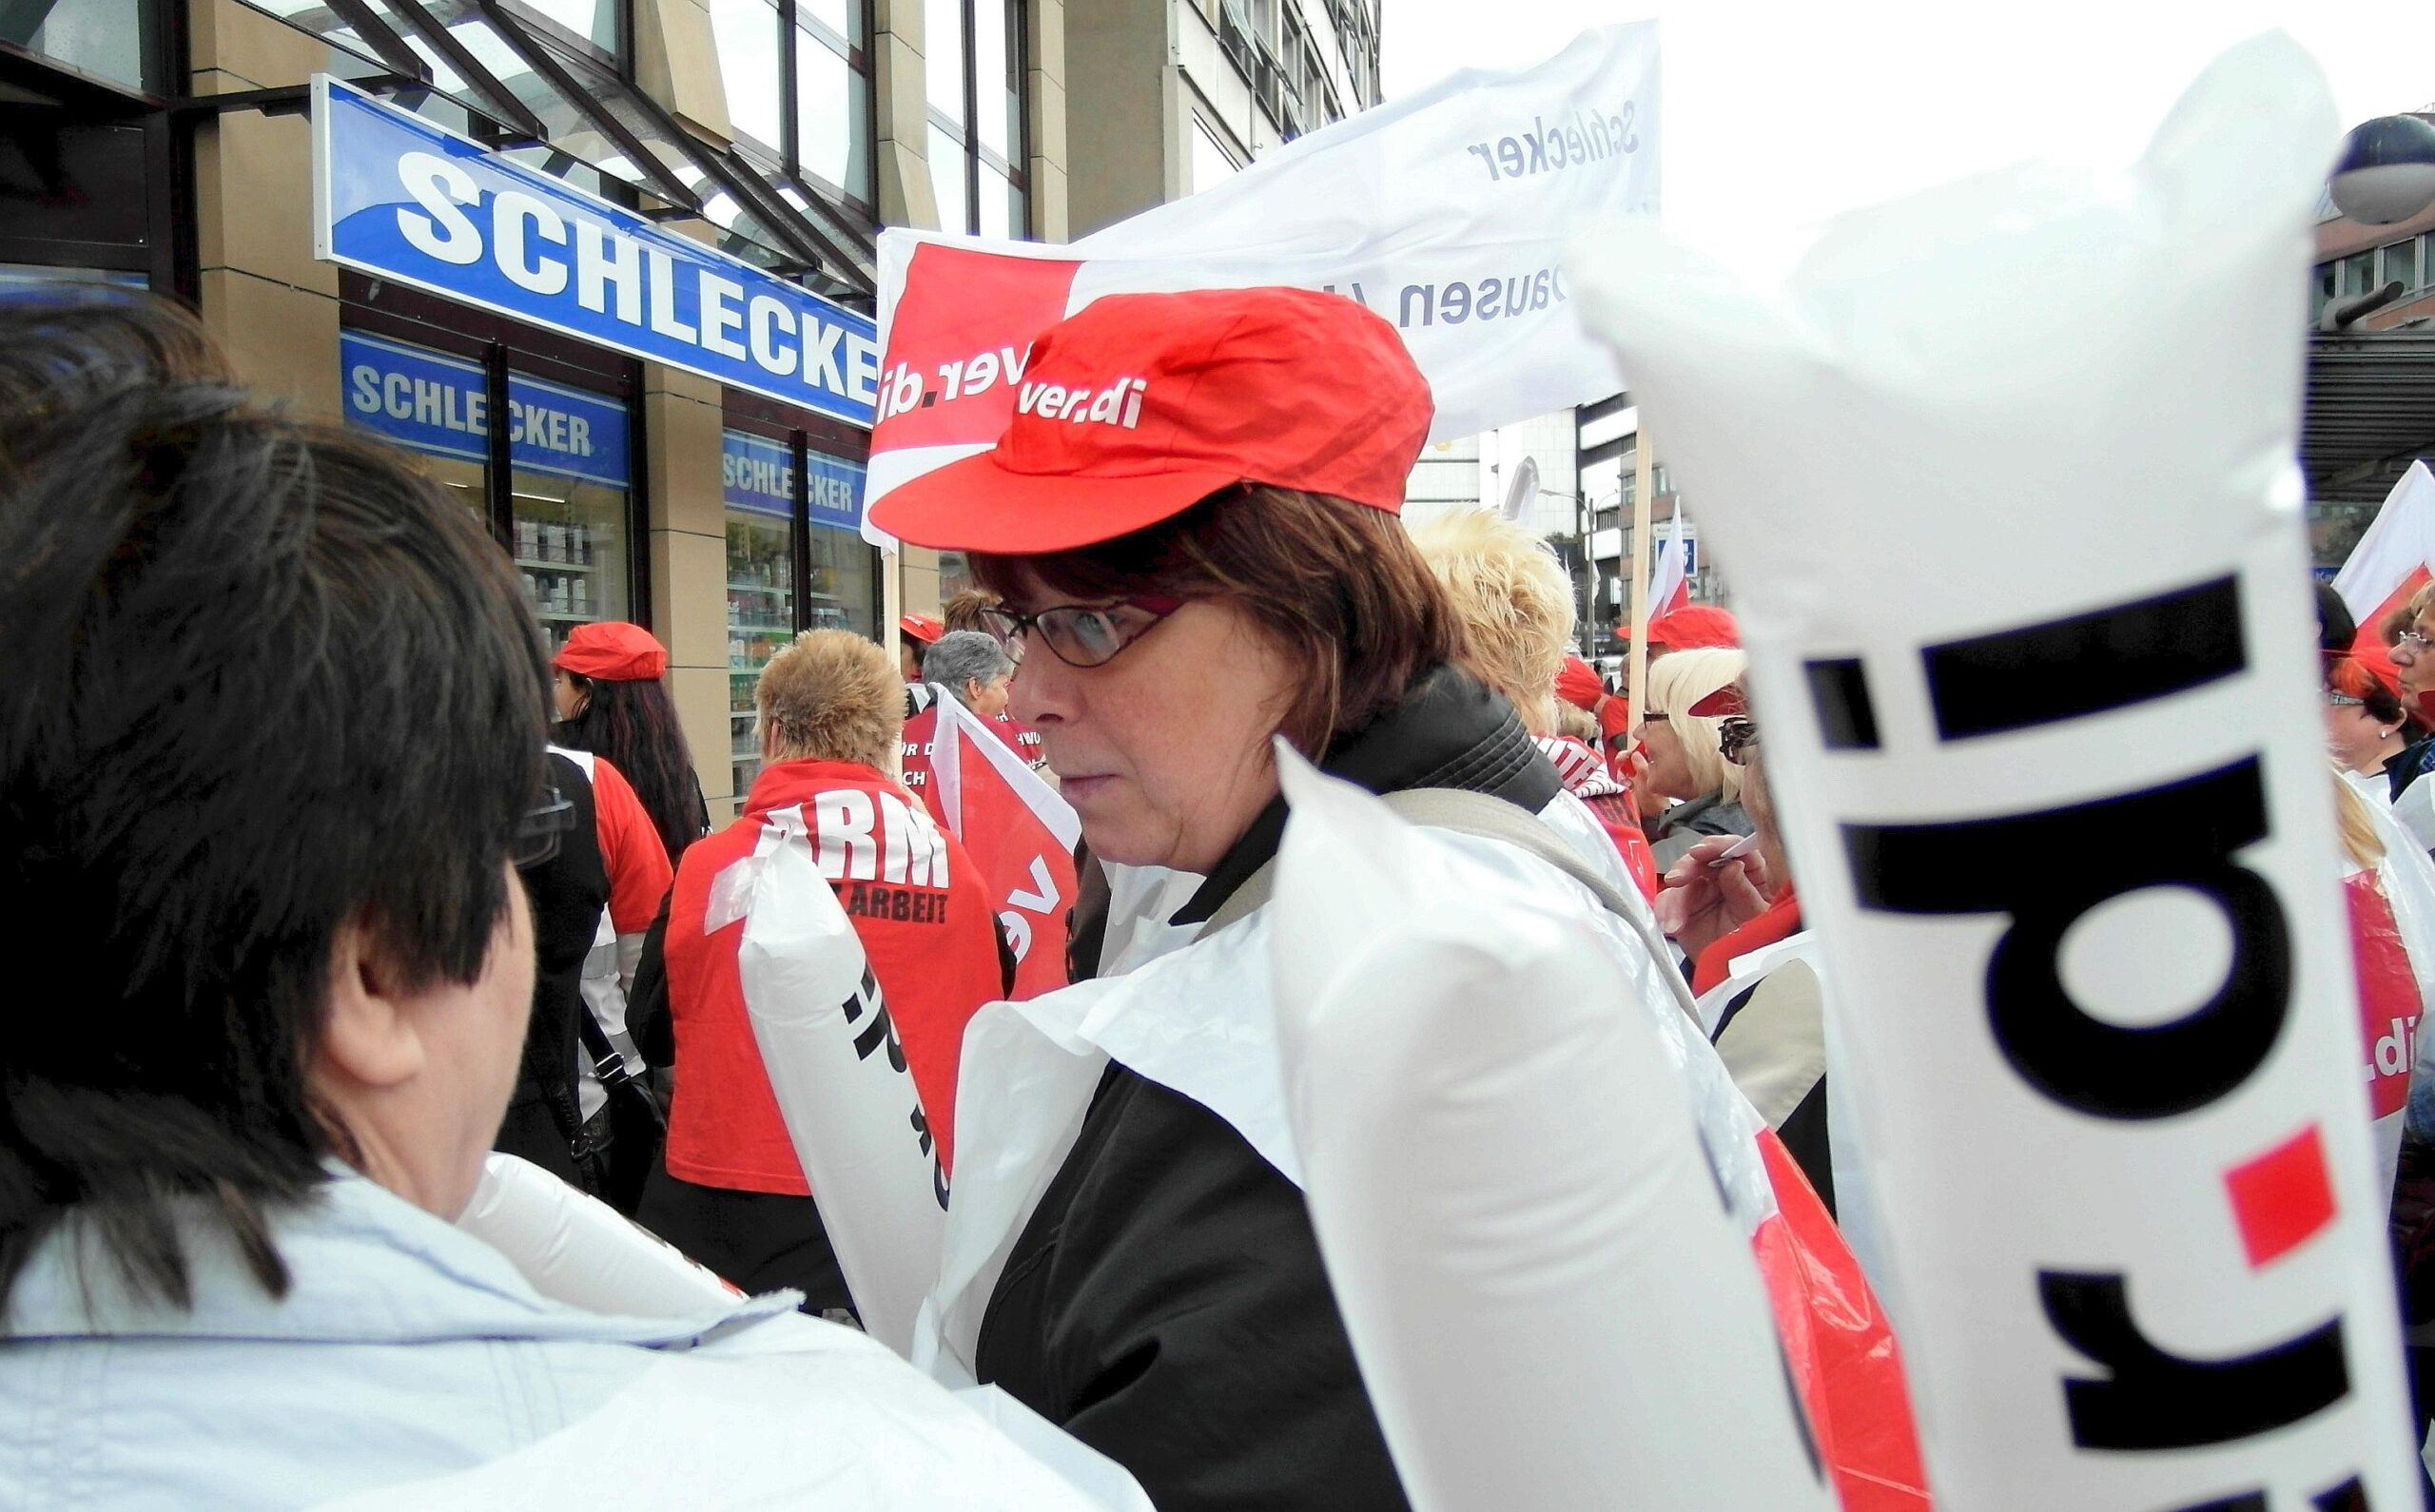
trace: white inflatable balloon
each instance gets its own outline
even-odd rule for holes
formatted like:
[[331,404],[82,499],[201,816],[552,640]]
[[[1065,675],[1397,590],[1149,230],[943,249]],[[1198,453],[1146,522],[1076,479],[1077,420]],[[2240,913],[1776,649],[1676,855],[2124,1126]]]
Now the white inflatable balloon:
[[1594,931],[1531,890],[1405,824],[1376,800],[1279,753],[1292,813],[1278,861],[1272,943],[1289,1110],[1311,1209],[1334,1289],[1407,1492],[1418,1509],[1825,1509],[1835,1504],[1809,1444],[1748,1242],[1729,1213],[1697,1132],[1682,1072]]
[[1654,436],[1731,578],[1805,921],[1821,937],[1842,1058],[1832,1099],[1858,1098],[1879,1239],[1938,1495],[1969,1509],[2416,1506],[2391,1270],[2360,1090],[2359,1025],[2338,889],[2295,465],[2311,228],[2337,130],[2322,77],[2288,38],[2263,37],[2230,52],[2180,102],[2135,169],[2101,177],[2036,165],[1986,175],[1834,223],[1779,286],[1756,287],[1651,225],[1615,225],[1578,244],[1569,280],[1587,320],[1618,346]]
[[782,1115],[864,1328],[902,1355],[909,1351],[919,1304],[936,1279],[948,1189],[912,1077],[859,939],[813,853],[799,807],[769,813],[755,855],[732,866],[714,885],[704,927],[715,930],[741,911],[746,921],[737,959],[748,1014]]
[[667,1243],[530,1161],[496,1152],[487,1157],[480,1183],[456,1225],[500,1251],[540,1294],[572,1307],[607,1314],[638,1317],[684,1316],[734,1302],[744,1293]]

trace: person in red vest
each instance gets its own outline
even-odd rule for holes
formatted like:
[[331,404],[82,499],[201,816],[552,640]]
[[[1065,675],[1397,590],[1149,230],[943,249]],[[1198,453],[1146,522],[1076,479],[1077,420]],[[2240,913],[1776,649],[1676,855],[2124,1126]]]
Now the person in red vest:
[[1002,951],[984,879],[969,855],[890,774],[903,723],[902,688],[881,646],[842,630],[807,631],[764,667],[754,695],[764,766],[735,824],[690,847],[678,868],[666,926],[645,949],[662,957],[637,973],[637,993],[661,990],[672,1040],[675,1087],[662,1169],[654,1173],[637,1216],[644,1225],[746,1290],[795,1288],[814,1312],[852,1306],[763,1064],[744,1002],[737,955],[745,925],[741,917],[706,931],[712,893],[730,868],[752,856],[769,815],[797,809],[824,850],[844,858],[830,885],[848,915],[889,1009],[945,1169],[952,1169],[954,1085],[964,1023],[979,1007],[1007,991],[1011,961]]

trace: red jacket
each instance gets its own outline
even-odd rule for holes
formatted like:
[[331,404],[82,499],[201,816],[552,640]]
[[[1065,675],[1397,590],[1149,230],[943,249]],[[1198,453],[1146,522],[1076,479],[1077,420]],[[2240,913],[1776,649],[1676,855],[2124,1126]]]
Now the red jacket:
[[[665,940],[669,1005],[675,1044],[675,1088],[664,1157],[672,1176],[721,1189],[801,1195],[809,1192],[764,1069],[742,997],[737,956],[745,923],[739,920],[705,935],[709,898],[717,876],[755,849],[766,814],[801,805],[817,844],[843,855],[843,874],[829,883],[850,918],[886,1002],[945,1168],[951,1171],[954,1089],[964,1026],[978,1007],[1003,995],[1003,981],[985,880],[959,843],[898,785],[868,766],[815,761],[772,764],[758,776],[737,823],[690,846],[677,870]],[[891,843],[940,846],[945,886],[894,884],[882,879],[908,874],[905,858],[885,855]],[[816,795],[863,794],[862,801],[814,804]],[[832,840],[826,830],[831,823],[847,824]]]

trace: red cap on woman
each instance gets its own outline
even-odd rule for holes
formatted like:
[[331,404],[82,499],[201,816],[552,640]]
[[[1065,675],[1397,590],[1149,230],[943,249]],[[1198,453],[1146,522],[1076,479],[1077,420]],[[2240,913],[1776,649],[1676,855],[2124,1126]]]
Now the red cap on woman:
[[575,675],[605,681],[648,681],[662,678],[668,667],[668,652],[651,633],[638,626],[628,622],[606,622],[578,625],[553,661],[554,667]]

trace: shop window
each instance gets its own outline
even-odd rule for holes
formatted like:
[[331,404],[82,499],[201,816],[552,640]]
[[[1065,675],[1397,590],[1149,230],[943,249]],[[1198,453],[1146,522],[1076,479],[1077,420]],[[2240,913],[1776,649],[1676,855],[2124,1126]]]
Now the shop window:
[[2339,265],[2333,262],[2315,265],[2312,270],[2309,318],[2312,322],[2318,320],[2337,296]]
[[2419,243],[2416,238],[2384,246],[2378,252],[2379,266],[2378,286],[2398,281],[2406,291],[2419,287],[2422,281],[2419,272]]
[[2345,298],[2367,293],[2374,287],[2373,277],[2374,253],[2362,252],[2344,259],[2342,264],[2342,294]]
[[794,458],[790,445],[730,430],[723,437],[722,476],[726,510],[728,643],[733,792],[745,795],[760,766],[753,693],[761,668],[796,631],[793,479]]
[[710,0],[709,10],[729,113],[734,129],[774,154],[782,151],[785,139],[782,15],[769,0]]
[[24,0],[0,8],[0,40],[82,72],[135,89],[151,90],[156,83],[146,67],[146,36],[151,25],[151,7],[144,0]]
[[867,0],[708,0],[728,108],[742,149],[771,169],[867,206],[875,203],[871,161],[871,94]]
[[801,630],[835,628],[876,638],[879,581],[875,551],[859,536],[864,464],[817,450],[802,433],[772,428],[771,435],[729,428],[723,435],[722,485],[726,519],[730,737],[733,792],[744,795],[761,767],[753,697],[759,673],[772,655]]
[[877,203],[872,182],[870,66],[865,0],[797,0],[794,46],[795,156],[799,175],[835,188],[867,207]]
[[1235,152],[1219,140],[1207,122],[1197,114],[1193,117],[1193,129],[1190,146],[1191,179],[1190,187],[1194,193],[1211,187],[1240,171],[1241,164]]
[[555,650],[579,623],[633,618],[629,416],[623,400],[512,372],[505,376],[510,413],[508,486],[503,502],[491,491],[490,373],[485,364],[418,345],[350,329],[340,335],[343,404],[349,420],[383,435],[416,456],[430,477],[504,534],[529,603]]
[[929,164],[942,228],[1014,239],[1028,236],[1030,226],[1023,47],[1025,11],[1021,0],[925,0]]

